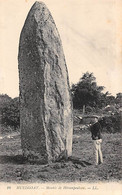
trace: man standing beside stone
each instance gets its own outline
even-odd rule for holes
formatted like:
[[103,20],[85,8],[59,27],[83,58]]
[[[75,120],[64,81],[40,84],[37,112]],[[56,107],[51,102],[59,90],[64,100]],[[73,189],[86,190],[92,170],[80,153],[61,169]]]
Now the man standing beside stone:
[[95,160],[95,165],[102,164],[103,162],[103,158],[101,149],[102,137],[101,132],[102,128],[99,122],[98,123],[98,118],[97,115],[94,119],[94,121],[92,125],[91,124],[90,129],[92,136],[92,138],[94,146]]

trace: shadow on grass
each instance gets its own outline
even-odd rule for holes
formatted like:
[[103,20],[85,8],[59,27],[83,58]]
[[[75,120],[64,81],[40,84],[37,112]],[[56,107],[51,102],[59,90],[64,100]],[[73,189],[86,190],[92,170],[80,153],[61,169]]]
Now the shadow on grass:
[[21,164],[19,165],[23,164],[38,165],[46,165],[47,164],[46,161],[42,161],[35,159],[37,160],[32,159],[28,159],[21,155],[17,155],[13,156],[15,155],[11,156],[4,155],[0,156],[0,164],[12,164],[17,165]]
[[24,164],[28,161],[21,155],[11,156],[2,155],[4,156],[0,156],[0,164],[4,164],[8,163],[7,164],[9,163],[12,164],[10,163],[15,164]]
[[[15,165],[20,164],[29,164],[27,163],[32,164],[42,164],[40,165],[46,164],[41,162],[35,161],[29,162],[26,158],[21,155],[11,156],[3,155],[1,156],[0,157],[0,164],[17,164]],[[78,164],[84,167],[92,165],[91,163],[84,161],[83,161],[80,159],[76,157],[72,157],[74,156],[70,157],[65,161],[65,159],[63,162],[67,162],[66,161],[68,162],[68,161],[73,163],[74,164]],[[61,159],[60,161],[57,162],[62,162],[62,161]]]
[[76,157],[72,157],[74,156],[68,158],[68,160],[72,162],[74,164],[78,164],[84,167],[92,165],[91,163],[84,161],[83,161],[80,159]]

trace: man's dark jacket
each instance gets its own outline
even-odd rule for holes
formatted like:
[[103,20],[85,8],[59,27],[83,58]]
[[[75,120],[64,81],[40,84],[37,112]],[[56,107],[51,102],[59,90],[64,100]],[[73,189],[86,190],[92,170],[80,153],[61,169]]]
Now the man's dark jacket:
[[94,140],[97,140],[102,138],[101,134],[102,128],[99,122],[97,122],[90,127],[90,128],[92,136],[93,141]]

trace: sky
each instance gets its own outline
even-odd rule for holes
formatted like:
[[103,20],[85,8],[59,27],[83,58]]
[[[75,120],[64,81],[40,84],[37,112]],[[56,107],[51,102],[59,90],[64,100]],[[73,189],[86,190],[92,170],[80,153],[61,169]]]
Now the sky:
[[[67,65],[68,69],[69,77],[70,84],[76,84],[85,72],[93,72],[96,78],[97,84],[101,86],[105,86],[105,91],[109,91],[112,95],[116,95],[117,93],[122,92],[122,58],[121,60],[122,29],[121,12],[122,4],[120,0],[49,0],[42,0],[47,6],[51,13],[58,29],[62,42]],[[18,58],[18,50],[20,34],[25,20],[28,13],[35,0],[0,0],[0,94],[7,94],[13,98],[19,96],[19,86],[18,63],[17,56]]]

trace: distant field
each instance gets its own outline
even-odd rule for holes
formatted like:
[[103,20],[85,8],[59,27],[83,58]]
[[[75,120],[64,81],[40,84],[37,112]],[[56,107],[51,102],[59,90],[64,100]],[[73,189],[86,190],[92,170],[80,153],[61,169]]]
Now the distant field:
[[102,150],[103,152],[104,164],[97,166],[94,165],[94,158],[93,153],[92,142],[90,132],[85,132],[78,130],[74,130],[73,141],[73,158],[66,162],[62,161],[62,162],[53,163],[50,165],[43,165],[31,164],[23,160],[20,141],[20,137],[19,133],[15,133],[4,137],[0,139],[0,182],[31,182],[82,182],[111,181],[119,181],[121,178],[121,138],[121,134],[117,133],[115,134],[111,134],[103,133],[103,139]]

